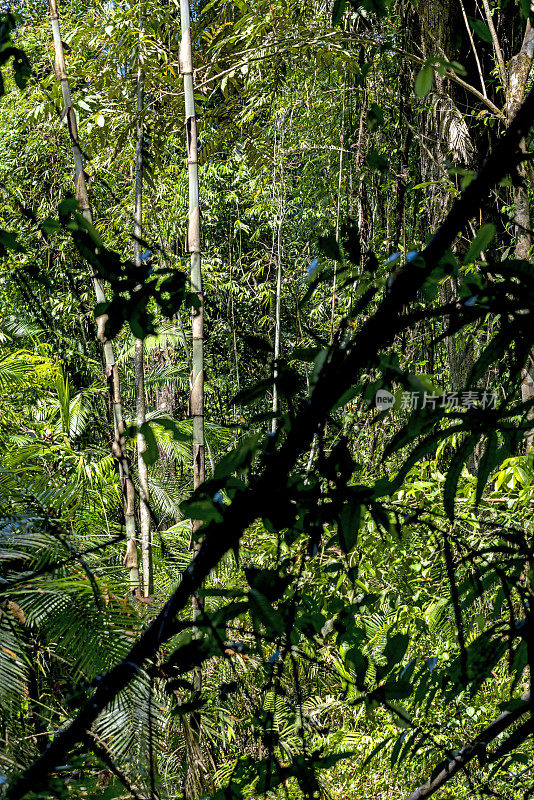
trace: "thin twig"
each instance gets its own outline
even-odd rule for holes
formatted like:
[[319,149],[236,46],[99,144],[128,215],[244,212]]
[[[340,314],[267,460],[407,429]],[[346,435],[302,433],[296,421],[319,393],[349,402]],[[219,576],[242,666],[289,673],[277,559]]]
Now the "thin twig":
[[507,72],[502,52],[499,41],[493,21],[491,11],[488,0],[482,0],[482,3],[491,37],[496,58],[498,65],[503,88],[506,89],[507,83]]
[[483,94],[486,99],[487,97],[487,93],[480,62],[477,50],[475,44],[474,40],[468,20],[463,2],[459,0],[460,5],[464,21],[475,59],[477,66]]

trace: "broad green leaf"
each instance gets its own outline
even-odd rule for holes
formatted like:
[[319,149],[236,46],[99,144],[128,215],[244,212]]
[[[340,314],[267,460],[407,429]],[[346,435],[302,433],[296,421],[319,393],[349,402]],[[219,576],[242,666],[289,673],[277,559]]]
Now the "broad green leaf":
[[268,632],[275,634],[282,634],[284,630],[284,624],[281,616],[272,606],[268,601],[264,594],[253,588],[248,592],[248,595],[251,615],[263,624]]
[[173,440],[179,442],[189,442],[191,439],[191,434],[183,430],[180,423],[177,421],[169,418],[159,417],[151,420],[151,425],[159,426],[170,433]]
[[0,228],[0,254],[2,251],[2,249],[8,250],[12,250],[16,252],[24,252],[24,248],[22,246],[17,240],[16,235]]
[[468,684],[472,697],[486,679],[490,677],[494,668],[508,649],[507,636],[496,636],[494,631],[490,629],[477,637],[466,649],[466,662],[465,675],[462,666],[462,659],[458,656],[447,671],[452,684],[448,694],[449,698],[455,696]]
[[368,153],[365,159],[366,162],[370,168],[379,172],[384,172],[389,168],[389,164],[386,158],[377,151],[375,149],[371,149]]
[[514,677],[510,691],[513,691],[523,677],[526,666],[527,667],[529,659],[527,643],[526,639],[523,639],[516,648],[512,663],[512,672],[514,673]]
[[457,74],[463,76],[467,76],[467,70],[462,64],[458,62],[453,60],[453,61],[448,62],[448,67]]
[[489,477],[493,469],[497,468],[499,461],[498,439],[496,431],[491,431],[484,444],[484,450],[478,466],[477,475],[476,504],[478,505],[481,499]]
[[355,677],[355,682],[359,690],[363,691],[365,687],[365,677],[368,667],[368,658],[356,647],[355,647],[348,650],[344,655],[345,662]]
[[412,687],[409,681],[401,679],[386,682],[378,691],[383,694],[386,700],[404,699],[410,696],[412,691]]
[[469,17],[469,23],[474,32],[484,41],[490,44],[492,43],[492,39],[490,30],[487,24],[481,20],[475,18]]
[[379,127],[384,124],[384,114],[382,108],[376,103],[372,102],[367,113],[367,118],[368,126],[370,131],[375,131]]
[[520,698],[516,698],[503,702],[499,704],[499,708],[503,711],[514,712],[523,709],[526,711],[529,705],[527,701],[523,700]]
[[224,519],[218,506],[210,499],[194,500],[184,502],[180,504],[180,510],[184,518],[203,521],[204,522],[220,522]]
[[317,356],[321,349],[322,348],[316,347],[299,348],[295,348],[288,356],[288,361],[293,359],[304,362],[312,362]]
[[234,602],[222,607],[215,612],[211,612],[208,614],[203,614],[195,623],[198,628],[206,628],[210,630],[225,627],[229,621],[247,612],[250,606],[246,600],[239,602]]
[[351,3],[355,8],[362,7],[367,11],[375,14],[378,18],[382,18],[387,14],[390,4],[390,0],[351,0]]
[[334,231],[333,231],[326,235],[318,237],[318,248],[323,255],[339,262],[342,262],[342,253]]
[[146,448],[142,453],[143,460],[147,466],[151,466],[157,461],[159,454],[156,439],[149,422],[144,422],[140,427],[138,433],[142,435],[145,442]]
[[361,503],[353,501],[344,505],[339,517],[339,535],[340,545],[345,553],[350,552],[356,544],[361,521]]
[[385,668],[385,672],[381,670],[382,674],[385,674],[391,670],[396,665],[401,663],[407,650],[409,644],[410,638],[407,634],[397,633],[388,638],[383,654],[387,660],[387,664]]
[[397,739],[393,747],[390,759],[390,763],[391,767],[394,767],[396,763],[400,753],[401,748],[406,737],[406,731],[403,731]]
[[502,358],[511,344],[511,340],[512,332],[507,329],[496,334],[484,350],[479,355],[471,371],[466,386],[475,387],[480,380],[485,376],[490,366]]
[[72,197],[62,199],[58,205],[58,211],[60,218],[69,218],[74,211],[78,210],[79,206],[78,200]]
[[332,27],[336,27],[341,20],[346,6],[346,0],[334,0],[333,8],[332,13]]
[[248,405],[255,401],[260,397],[264,397],[266,392],[273,386],[274,380],[272,377],[258,382],[251,387],[240,391],[234,397],[231,402],[232,404],[241,405]]
[[469,264],[477,260],[480,255],[488,246],[496,235],[496,226],[492,223],[487,223],[480,228],[474,239],[471,243],[464,258],[463,263],[465,265]]
[[278,570],[262,569],[251,567],[245,567],[244,570],[247,581],[250,587],[260,592],[271,602],[280,598],[293,580],[293,576],[289,575],[281,576]]
[[418,97],[422,99],[426,96],[432,87],[434,75],[433,69],[431,66],[427,65],[420,70],[415,81],[415,91]]
[[262,437],[262,433],[257,433],[242,440],[236,448],[224,456],[215,468],[214,477],[215,480],[220,480],[237,471],[249,465],[258,447],[260,441]]
[[472,452],[480,437],[480,434],[471,434],[466,439],[457,449],[452,459],[447,472],[444,488],[444,494],[443,499],[445,511],[450,520],[454,521],[454,505],[457,488],[460,476],[463,468]]

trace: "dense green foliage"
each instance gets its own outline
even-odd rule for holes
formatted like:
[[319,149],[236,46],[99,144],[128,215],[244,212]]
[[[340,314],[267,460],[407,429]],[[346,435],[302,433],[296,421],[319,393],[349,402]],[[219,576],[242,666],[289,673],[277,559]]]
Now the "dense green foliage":
[[[207,480],[192,492],[190,399],[191,321],[200,303],[188,280],[188,189],[182,76],[179,67],[179,3],[81,4],[68,0],[58,11],[93,217],[91,224],[74,198],[71,144],[54,58],[48,6],[32,0],[0,26],[0,496],[0,794],[8,798],[185,798],[328,797],[346,800],[413,798],[531,797],[534,790],[532,725],[534,498],[533,410],[534,276],[530,255],[531,137],[534,97],[528,93],[533,55],[528,4],[337,0],[332,4],[286,0],[230,3],[220,0],[192,5],[194,81],[199,127],[205,346]],[[121,387],[126,449],[137,488],[137,443],[143,436],[150,493],[154,594],[132,593],[125,563],[124,480],[117,459],[113,398],[99,340],[113,339]],[[143,126],[144,206],[141,267],[135,263],[133,229],[137,122]],[[136,338],[144,340],[146,422],[136,424]],[[91,276],[102,279],[109,300],[96,307]],[[144,106],[137,112],[138,68],[143,68]],[[417,794],[414,788],[435,777],[439,784]],[[191,538],[191,519],[204,524]]]

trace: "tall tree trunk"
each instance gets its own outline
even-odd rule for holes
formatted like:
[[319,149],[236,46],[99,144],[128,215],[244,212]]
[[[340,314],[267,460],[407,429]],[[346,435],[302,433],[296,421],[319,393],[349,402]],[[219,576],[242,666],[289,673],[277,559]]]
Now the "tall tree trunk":
[[[135,491],[130,473],[124,435],[124,424],[121,399],[119,376],[112,343],[104,338],[104,324],[98,324],[99,340],[103,346],[106,376],[110,393],[114,426],[114,439],[112,450],[118,464],[121,481],[127,546],[124,564],[129,570],[130,588],[135,595],[140,588],[135,516]],[[72,147],[74,170],[75,193],[83,216],[92,223],[92,217],[83,167],[83,160],[78,138],[76,119],[71,97],[69,83],[66,71],[56,0],[49,0],[49,4],[55,51],[55,73],[61,84],[64,106]],[[105,294],[98,276],[93,272],[91,276],[97,303],[106,302]]]
[[[523,100],[534,57],[534,31],[528,21],[520,50],[510,61],[508,65],[505,111],[508,125],[516,114]],[[520,185],[513,187],[513,199],[515,210],[516,235],[515,258],[520,259],[528,258],[531,245],[529,201],[526,170],[524,165],[519,165]],[[522,152],[526,151],[525,141],[522,141],[521,146]]]
[[[422,118],[423,128],[422,133],[431,144],[430,149],[421,148],[421,177],[424,182],[432,182],[429,204],[429,229],[435,229],[447,212],[451,201],[451,195],[440,182],[446,178],[450,160],[462,166],[469,166],[472,146],[466,122],[458,107],[461,97],[457,97],[454,87],[443,78],[434,74],[435,87],[426,98],[427,112]],[[418,0],[417,11],[424,57],[443,56],[451,60],[456,59],[463,62],[464,57],[459,55],[455,40],[458,32],[464,30],[460,4],[453,0]],[[475,360],[475,344],[473,336],[465,336],[463,343],[458,337],[450,336],[445,340],[452,389],[459,391],[463,389]],[[453,277],[440,286],[440,298],[443,303],[448,303],[458,295],[458,282]],[[454,142],[449,139],[447,132],[453,124],[458,126],[459,135]],[[444,319],[444,326],[448,327],[448,319]]]
[[[191,288],[198,302],[192,313],[192,367],[190,381],[190,412],[193,430],[192,444],[193,466],[193,485],[196,490],[205,480],[204,395],[203,340],[203,319],[204,315],[201,264],[197,130],[194,95],[189,0],[180,0],[181,29],[180,60],[180,71],[183,76],[184,86],[189,194],[189,206],[186,248],[191,257]],[[208,784],[208,774],[200,744],[200,713],[191,714],[189,730],[184,729],[187,741],[187,771],[185,793],[190,798],[198,796]],[[198,698],[202,687],[202,673],[199,667],[193,672],[193,687]],[[191,525],[191,538],[194,550],[198,550],[200,543],[195,537],[202,523],[195,519]],[[202,610],[202,601],[196,594],[193,598],[193,618],[197,617]]]
[[[281,126],[280,141],[277,134],[277,123],[275,119],[275,126],[273,148],[273,179],[272,202],[274,210],[276,201],[277,209],[275,219],[277,224],[273,229],[271,260],[276,266],[276,283],[274,303],[274,335],[273,358],[274,362],[273,371],[272,419],[271,424],[272,434],[277,430],[277,417],[280,407],[277,383],[278,373],[278,364],[281,348],[281,300],[282,278],[282,229],[285,213],[285,180],[283,159],[284,155],[284,135],[283,122]],[[279,186],[277,190],[277,177]]]
[[[527,21],[524,37],[519,52],[509,61],[507,71],[504,76],[506,81],[506,100],[505,111],[508,125],[514,117],[523,101],[534,58],[534,30]],[[530,211],[528,189],[528,177],[526,168],[523,164],[518,167],[519,181],[512,190],[513,194],[515,230],[515,258],[522,260],[528,259],[532,245]],[[522,373],[521,390],[521,397],[524,402],[534,399],[534,381],[532,376],[534,361],[531,354],[531,358]],[[534,432],[530,431],[526,439],[526,448],[527,452],[531,451],[534,445]],[[501,49],[495,34],[493,42],[495,50]],[[529,419],[534,419],[534,408],[531,408],[527,415]],[[524,139],[520,145],[522,151],[526,153],[526,145]],[[507,70],[504,64],[501,69]]]
[[[146,450],[146,442],[144,436],[139,430],[146,421],[145,392],[144,376],[145,372],[143,339],[136,339],[134,355],[137,437],[141,545],[142,557],[143,590],[145,598],[153,595],[153,575],[151,529],[150,504],[147,466],[143,456]],[[143,103],[144,102],[142,48],[143,28],[142,17],[139,19],[139,41],[137,95],[135,198],[134,209],[134,260],[137,267],[141,268],[141,246],[143,211]]]

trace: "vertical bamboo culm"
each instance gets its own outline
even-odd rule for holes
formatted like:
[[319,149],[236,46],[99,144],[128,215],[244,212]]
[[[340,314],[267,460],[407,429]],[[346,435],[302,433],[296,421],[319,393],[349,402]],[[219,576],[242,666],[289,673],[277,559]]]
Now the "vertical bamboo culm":
[[[193,476],[195,489],[205,480],[204,401],[203,334],[203,304],[200,243],[200,224],[197,133],[194,96],[191,42],[190,12],[188,0],[180,0],[182,38],[180,48],[180,70],[184,80],[185,114],[189,187],[189,210],[186,249],[191,255],[191,281],[192,291],[198,299],[198,308],[193,310],[192,323],[192,362],[190,398],[190,411],[193,428]],[[193,522],[192,527],[194,534],[201,523]]]
[[[138,593],[140,584],[139,575],[135,517],[135,491],[130,474],[124,436],[124,426],[118,369],[115,360],[112,342],[105,340],[101,318],[98,322],[99,340],[103,346],[106,376],[110,393],[114,425],[114,439],[112,450],[118,463],[122,490],[127,546],[124,564],[129,570],[130,588],[133,593]],[[84,218],[92,224],[92,216],[83,167],[83,158],[79,143],[75,112],[73,107],[65,64],[63,45],[61,38],[56,0],[49,0],[49,4],[55,53],[55,73],[61,85],[64,107],[72,148],[74,171],[75,194]],[[91,276],[97,303],[106,302],[105,294],[98,276],[93,272]]]
[[[136,409],[138,469],[139,481],[140,530],[141,542],[143,589],[144,597],[153,595],[153,572],[151,530],[150,501],[148,479],[148,470],[142,454],[146,451],[146,441],[140,430],[146,420],[144,344],[142,339],[135,338],[134,360]],[[143,76],[143,55],[142,51],[144,30],[141,11],[140,10],[139,27],[139,38],[137,90],[136,137],[135,196],[134,203],[134,260],[136,267],[141,268],[141,243],[143,220],[143,107],[144,101]]]
[[[198,161],[197,133],[194,94],[189,0],[180,0],[181,28],[180,69],[184,82],[185,116],[189,191],[189,206],[186,248],[191,260],[191,291],[196,295],[197,303],[192,313],[192,368],[190,378],[190,413],[192,420],[193,485],[196,490],[205,480],[204,399],[203,336],[203,301],[201,267]],[[201,746],[201,721],[199,712],[194,712],[184,723],[187,728],[187,768],[185,788],[185,797],[193,798],[206,793],[205,789],[209,782],[205,761]],[[202,688],[202,671],[198,666],[193,672],[193,686],[198,697]],[[191,542],[195,552],[201,543],[194,537],[201,525],[201,521],[193,520],[191,524]],[[197,618],[202,609],[202,602],[198,595],[193,595],[193,618]]]

